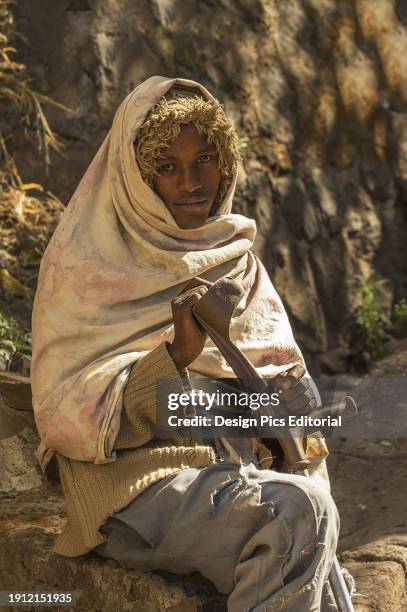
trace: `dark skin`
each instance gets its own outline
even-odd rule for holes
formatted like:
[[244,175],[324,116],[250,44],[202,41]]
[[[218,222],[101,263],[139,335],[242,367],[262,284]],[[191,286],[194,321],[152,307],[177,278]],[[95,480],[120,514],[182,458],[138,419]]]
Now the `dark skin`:
[[[193,125],[182,125],[178,138],[167,148],[163,149],[158,165],[159,175],[153,178],[153,187],[171,213],[178,226],[183,229],[194,229],[204,225],[216,200],[221,180],[221,173],[218,166],[218,157],[216,146],[207,142]],[[171,302],[175,336],[169,351],[178,369],[182,369],[194,361],[202,352],[207,336],[192,314],[192,309],[210,285],[192,281],[183,292]]]
[[199,324],[193,315],[192,310],[207,290],[210,285],[198,284],[196,281],[189,284],[183,292],[172,300],[171,304],[174,326],[174,341],[168,346],[168,350],[177,368],[181,369],[191,364],[201,353],[205,345],[207,334]]
[[218,157],[216,146],[207,142],[192,124],[181,126],[181,131],[177,138],[169,147],[162,150],[163,157],[158,160],[158,176],[154,176],[153,185],[155,192],[159,195],[174,218],[178,226],[183,229],[194,229],[203,226],[215,202],[221,179],[221,174],[218,164]]
[[[204,225],[215,203],[221,180],[221,173],[218,166],[218,155],[215,145],[208,143],[192,124],[182,126],[179,136],[170,146],[162,151],[163,156],[159,161],[159,175],[154,177],[153,187],[171,213],[178,226],[183,229],[194,229]],[[193,279],[180,295],[176,296],[171,303],[174,326],[174,340],[167,348],[177,368],[181,369],[191,364],[201,353],[208,336],[193,315],[192,310],[211,285],[208,281]],[[281,397],[291,412],[298,414],[307,414],[315,408],[316,404],[312,391],[305,378],[299,382],[306,371],[302,366],[298,365],[273,381],[281,391]]]

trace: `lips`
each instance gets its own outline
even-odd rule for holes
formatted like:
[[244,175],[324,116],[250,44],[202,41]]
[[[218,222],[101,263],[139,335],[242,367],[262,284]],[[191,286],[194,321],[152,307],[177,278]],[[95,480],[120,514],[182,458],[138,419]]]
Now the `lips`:
[[189,198],[178,202],[176,202],[173,204],[177,206],[192,205],[202,205],[206,203],[207,202],[207,198]]
[[202,199],[191,198],[180,202],[174,203],[174,207],[175,207],[181,211],[193,213],[198,213],[206,209],[208,205],[208,198]]

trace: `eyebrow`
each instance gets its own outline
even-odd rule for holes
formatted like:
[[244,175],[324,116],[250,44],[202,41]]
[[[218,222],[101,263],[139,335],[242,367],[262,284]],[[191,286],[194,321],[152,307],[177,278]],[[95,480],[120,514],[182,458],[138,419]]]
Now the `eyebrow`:
[[[199,155],[205,152],[207,152],[211,150],[213,150],[214,144],[209,144],[208,146],[200,150],[195,154],[198,155]],[[174,160],[179,159],[175,156],[163,156],[165,157],[160,157],[160,160],[164,161],[165,160]]]

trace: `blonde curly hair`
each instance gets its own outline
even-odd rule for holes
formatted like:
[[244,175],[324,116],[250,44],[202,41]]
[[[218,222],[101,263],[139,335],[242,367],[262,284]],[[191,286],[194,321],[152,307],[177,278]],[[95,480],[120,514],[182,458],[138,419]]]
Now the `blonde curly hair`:
[[193,124],[201,136],[205,137],[208,143],[215,144],[218,155],[218,162],[221,173],[221,181],[215,205],[215,211],[225,196],[241,159],[238,149],[238,138],[232,124],[225,114],[222,105],[216,100],[206,100],[200,92],[182,86],[174,86],[159,101],[153,108],[139,131],[135,145],[136,159],[143,179],[149,186],[153,188],[153,177],[158,174],[158,160],[164,157],[163,149],[170,146],[180,133],[181,126],[187,124]]

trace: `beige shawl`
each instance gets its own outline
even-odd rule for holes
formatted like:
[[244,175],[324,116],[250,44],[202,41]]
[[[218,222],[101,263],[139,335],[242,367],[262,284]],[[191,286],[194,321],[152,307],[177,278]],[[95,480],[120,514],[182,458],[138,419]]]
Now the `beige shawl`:
[[[255,221],[231,212],[236,175],[217,213],[198,229],[180,229],[161,199],[142,179],[135,158],[134,143],[139,129],[153,105],[175,84],[198,88],[210,100],[213,96],[200,84],[184,79],[172,79],[156,76],[148,79],[127,96],[116,112],[112,127],[76,190],[43,256],[33,313],[33,342],[32,383],[35,418],[41,437],[39,459],[43,470],[56,450],[69,458],[104,463],[115,460],[113,445],[119,429],[123,389],[133,364],[162,342],[173,340],[173,329],[170,302],[194,276],[201,276],[213,282],[226,274],[242,282],[247,292],[232,321],[230,336],[264,376],[273,376],[303,361],[281,302],[264,268],[250,251],[256,232]],[[210,377],[234,377],[233,372],[209,339],[203,352],[190,366],[191,371]]]

